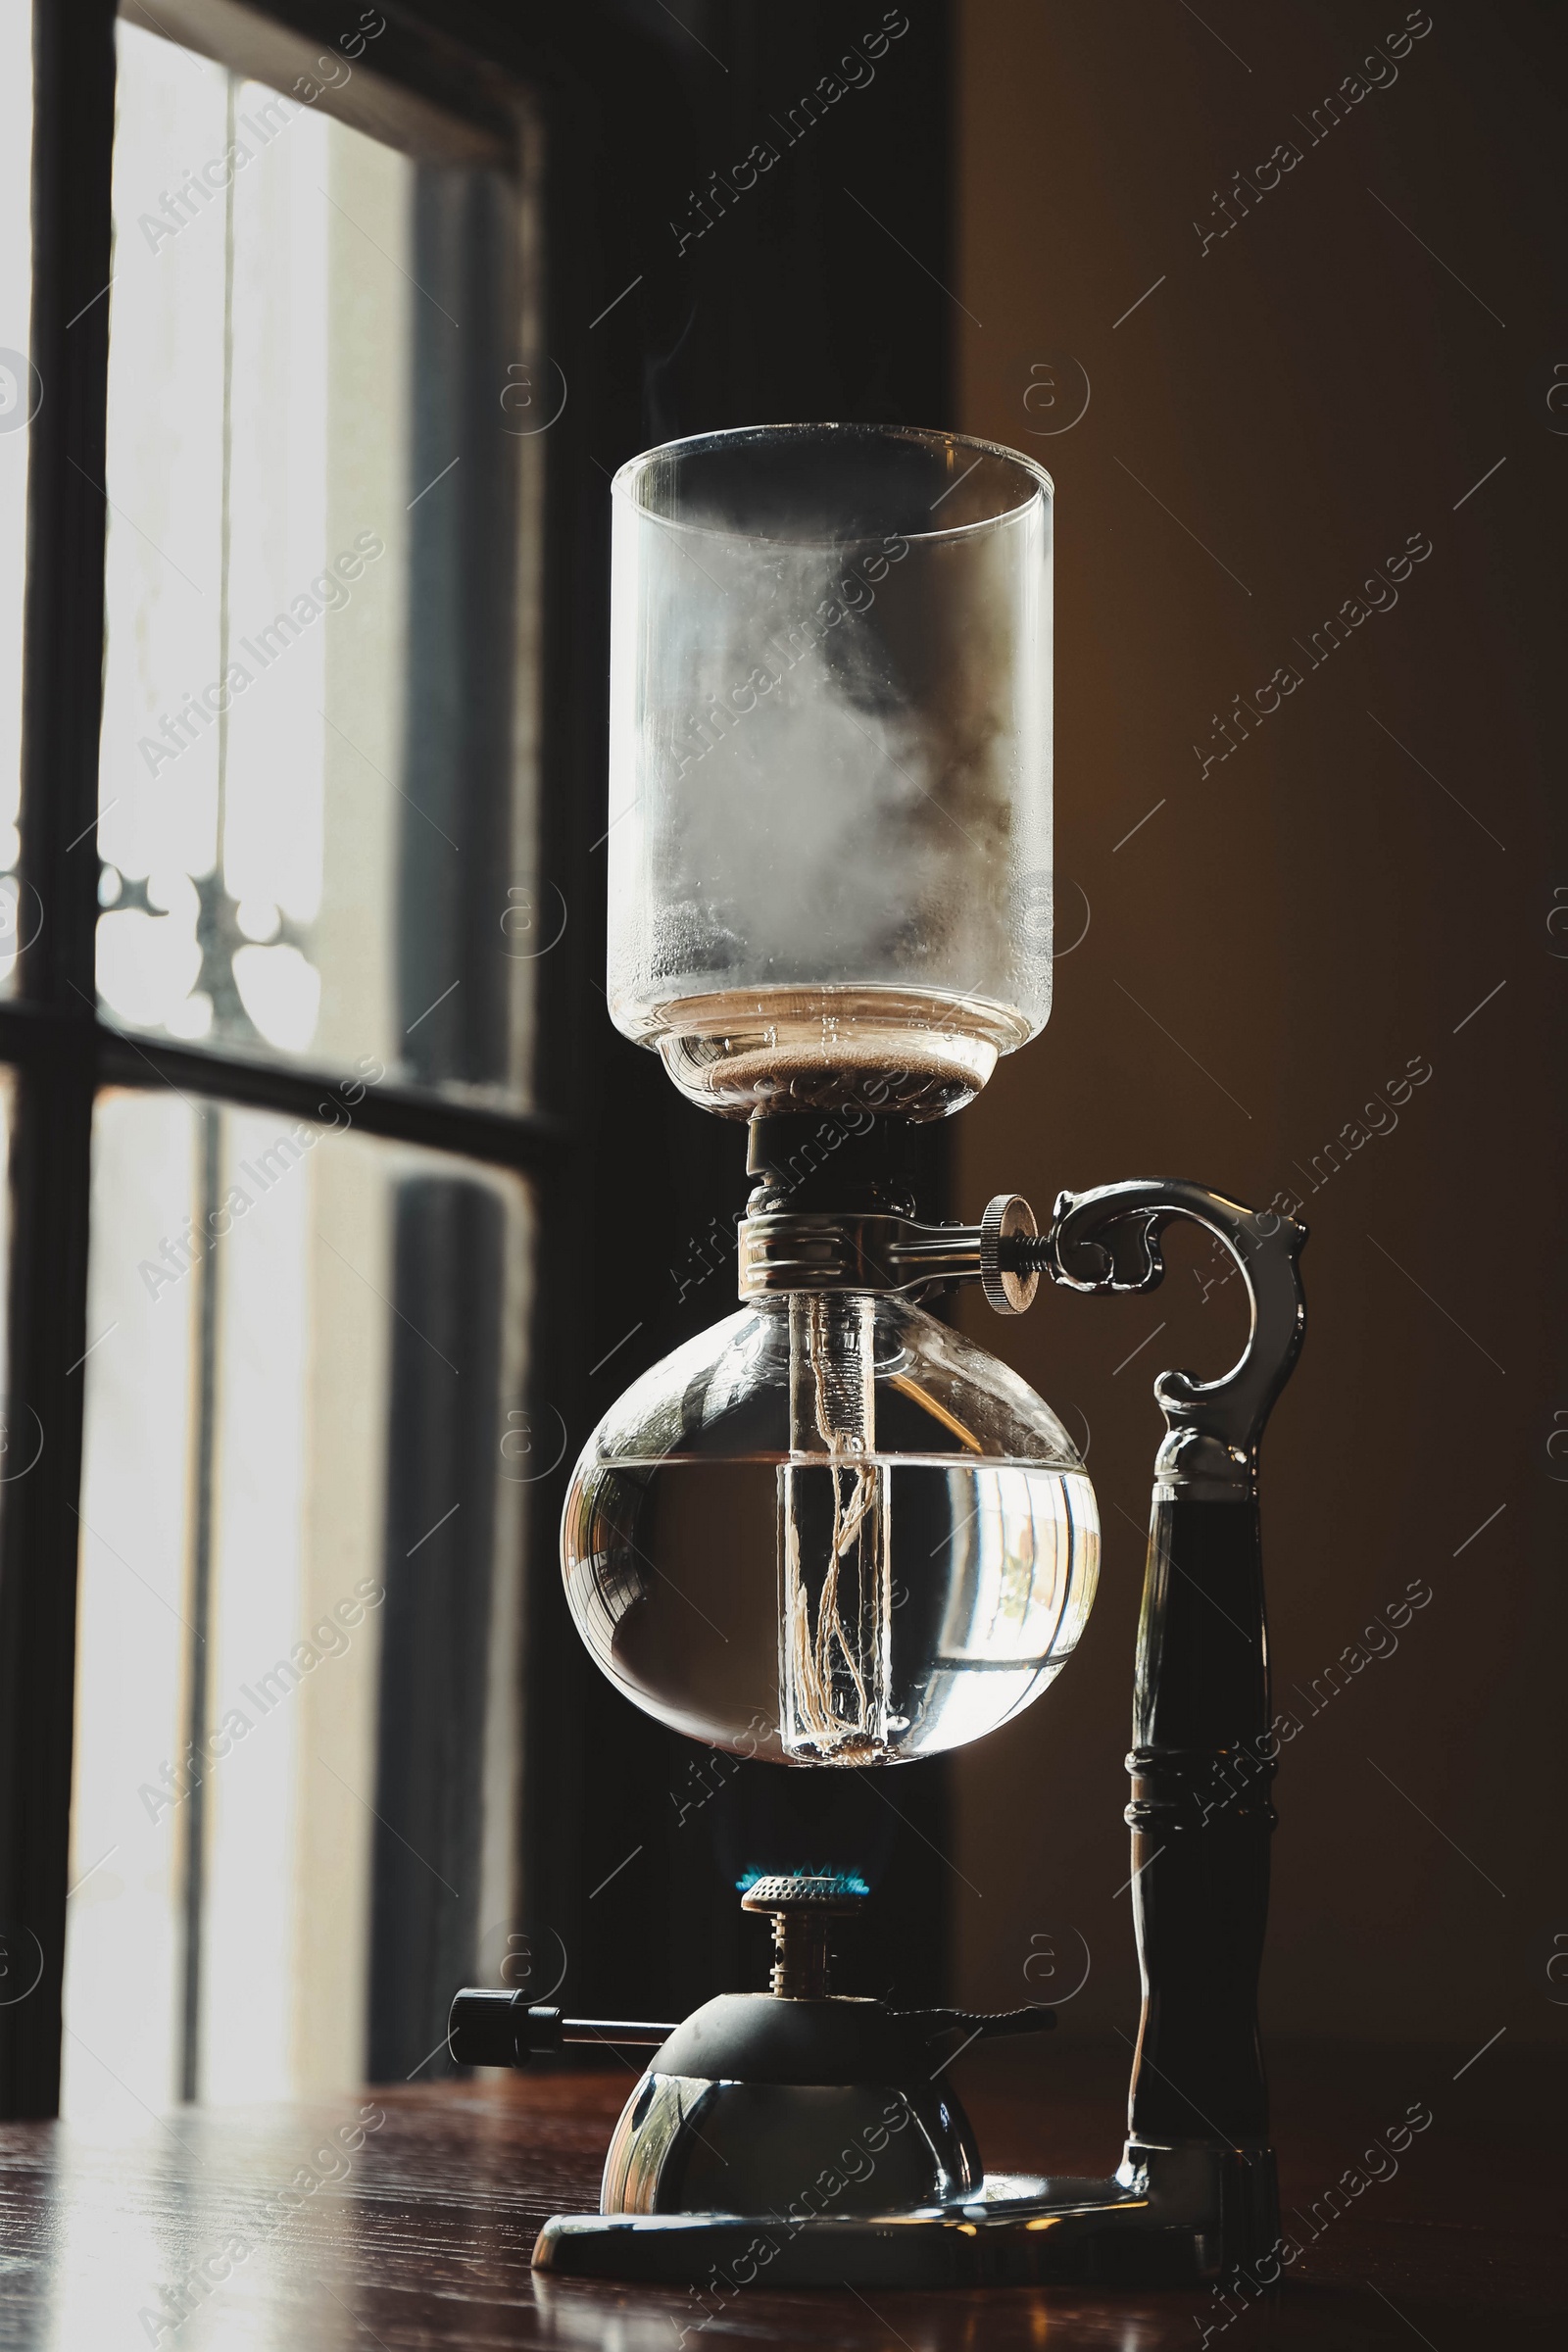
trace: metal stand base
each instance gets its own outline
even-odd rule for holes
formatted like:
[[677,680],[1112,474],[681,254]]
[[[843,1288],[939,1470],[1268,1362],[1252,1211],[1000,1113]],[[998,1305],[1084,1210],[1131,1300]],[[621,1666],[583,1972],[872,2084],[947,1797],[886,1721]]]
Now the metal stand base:
[[1198,2143],[1159,2148],[1129,2141],[1121,2169],[1111,2180],[988,2176],[980,2195],[961,2205],[870,2216],[833,2217],[791,2211],[750,2217],[705,2214],[559,2216],[547,2223],[533,2250],[534,2268],[556,2275],[690,2284],[725,2300],[747,2286],[852,2285],[869,2287],[972,2286],[1060,2283],[1192,2287],[1250,2266],[1267,2256],[1279,2233],[1273,2150],[1218,2147]]

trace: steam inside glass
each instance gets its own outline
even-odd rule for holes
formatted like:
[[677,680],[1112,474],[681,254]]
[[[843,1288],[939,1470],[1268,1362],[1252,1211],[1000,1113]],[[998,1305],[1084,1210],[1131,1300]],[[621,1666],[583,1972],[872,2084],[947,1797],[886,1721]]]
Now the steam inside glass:
[[823,1107],[858,1099],[916,1118],[940,1115],[972,1099],[1003,1053],[1036,1035],[1049,1012],[1051,984],[1050,485],[1027,462],[944,436],[802,426],[715,437],[651,454],[617,476],[612,710],[610,1008],[625,1032],[659,1048],[675,1082],[706,1106],[742,1117],[759,1107]]

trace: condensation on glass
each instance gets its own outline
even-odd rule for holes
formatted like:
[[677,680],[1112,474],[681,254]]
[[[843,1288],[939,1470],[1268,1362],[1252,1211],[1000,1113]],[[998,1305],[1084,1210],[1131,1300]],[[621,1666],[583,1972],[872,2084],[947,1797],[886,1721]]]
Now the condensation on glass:
[[1038,466],[1013,453],[952,435],[892,428],[802,425],[714,434],[652,450],[614,477],[608,1002],[618,1027],[661,1052],[671,1078],[694,1102],[730,1116],[861,1102],[912,1119],[946,1115],[973,1098],[1003,1054],[1036,1036],[1050,1012],[1052,972],[1052,485]]
[[1009,1719],[1048,1689],[1075,1648],[1098,1585],[1099,1526],[1093,1489],[1070,1438],[1045,1402],[1009,1368],[918,1308],[895,1298],[806,1295],[759,1303],[702,1334],[638,1380],[604,1417],[576,1465],[564,1518],[563,1557],[568,1605],[592,1655],[629,1699],[675,1730],[739,1753],[784,1762],[849,1765],[905,1762],[963,1744]]
[[522,1336],[528,1325],[533,1211],[524,1186],[466,1162],[359,1136],[340,1107],[336,1125],[183,1101],[165,1091],[101,1097],[95,1122],[71,1878],[66,1972],[65,2112],[134,2131],[180,2096],[221,2103],[344,2093],[368,2079],[402,2080],[436,2051],[449,1993],[515,1910],[516,1683],[524,1514],[539,1450],[529,1448]]
[[371,1058],[399,1080],[452,1088],[515,1107],[529,1101],[534,972],[560,922],[534,855],[540,463],[551,382],[534,362],[537,138],[524,109],[513,141],[449,119],[375,76],[374,29],[339,44],[287,89],[274,89],[159,37],[151,16],[119,28],[108,424],[107,650],[101,758],[99,987],[108,1015],[127,1028],[351,1071]]

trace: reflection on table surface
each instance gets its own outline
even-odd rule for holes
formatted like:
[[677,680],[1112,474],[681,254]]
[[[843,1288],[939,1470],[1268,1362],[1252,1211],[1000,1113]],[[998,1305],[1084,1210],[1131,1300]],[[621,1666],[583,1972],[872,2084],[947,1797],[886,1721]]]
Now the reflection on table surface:
[[[1464,2053],[1414,2045],[1401,2051],[1325,2046],[1274,2055],[1284,2218],[1304,2245],[1290,2287],[1271,2297],[1048,2289],[708,2294],[538,2278],[528,2267],[535,2231],[549,2212],[592,2207],[607,2138],[633,2073],[560,2074],[367,2089],[315,2105],[258,2110],[178,2109],[119,2140],[46,2123],[0,2127],[0,2348],[107,2352],[143,2344],[309,2352],[359,2346],[613,2346],[616,2352],[669,2352],[674,2344],[879,2347],[1039,2347],[1149,2352],[1199,2344],[1349,2347],[1560,2344],[1568,2300],[1568,2252],[1559,2209],[1526,2193],[1536,2177],[1530,2128],[1563,2064],[1545,2053],[1496,2048],[1455,2082]],[[1072,2046],[975,2055],[958,2069],[991,2165],[1102,2171],[1115,2152],[1126,2053],[1120,2044]],[[1392,2170],[1362,2155],[1414,2101],[1434,2117]],[[1353,2168],[1365,2184],[1330,2222],[1324,2194]]]

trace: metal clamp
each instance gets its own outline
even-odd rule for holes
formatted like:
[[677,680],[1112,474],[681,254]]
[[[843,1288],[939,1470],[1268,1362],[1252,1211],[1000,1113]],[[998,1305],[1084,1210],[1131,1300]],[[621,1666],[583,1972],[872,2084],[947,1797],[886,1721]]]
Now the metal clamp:
[[1041,1235],[1028,1201],[1010,1194],[992,1200],[979,1226],[926,1225],[890,1213],[781,1212],[747,1218],[739,1227],[741,1297],[747,1299],[808,1291],[890,1295],[912,1298],[956,1283],[978,1280],[997,1312],[1021,1313],[1033,1302],[1041,1274],[1084,1292],[1148,1292],[1164,1277],[1158,1237],[1179,1216],[1199,1223],[1225,1248],[1243,1275],[1251,1311],[1248,1347],[1231,1372],[1206,1383],[1177,1369],[1159,1374],[1154,1392],[1168,1425],[1155,1464],[1156,1492],[1216,1498],[1255,1491],[1257,1446],[1265,1421],[1297,1358],[1304,1325],[1304,1306],[1296,1261],[1306,1237],[1304,1226],[1273,1211],[1254,1211],[1184,1179],[1131,1180],[1057,1199],[1050,1231]]
[[993,1307],[1001,1313],[1021,1313],[1032,1303],[1045,1261],[1032,1261],[1027,1252],[1042,1246],[1032,1208],[1020,1196],[1003,1195],[992,1200],[980,1225],[925,1225],[910,1217],[883,1211],[844,1214],[815,1211],[775,1211],[745,1218],[739,1225],[739,1292],[743,1299],[808,1291],[901,1296],[911,1298],[962,1282],[980,1281]]
[[743,1299],[804,1292],[875,1294],[914,1298],[958,1281],[981,1279],[981,1228],[923,1225],[912,1219],[880,1211],[847,1215],[784,1211],[744,1219],[739,1226],[739,1290]]

